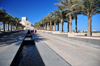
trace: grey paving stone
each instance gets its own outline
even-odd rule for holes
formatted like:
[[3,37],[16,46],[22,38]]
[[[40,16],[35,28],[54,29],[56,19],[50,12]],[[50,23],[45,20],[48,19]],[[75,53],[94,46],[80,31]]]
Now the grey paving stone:
[[[100,40],[96,39],[83,38],[72,37],[68,37],[68,36],[64,34],[65,35],[61,34],[55,34],[49,33],[50,34],[57,36],[62,37],[66,39],[72,39],[77,41],[81,41],[87,43],[94,45],[100,46]],[[40,30],[39,32],[41,32]],[[44,33],[46,33],[45,31]],[[48,34],[48,33],[47,33],[47,34]]]
[[46,66],[72,66],[60,56],[49,47],[47,45],[37,38],[35,39],[34,35],[33,38],[34,36],[35,46],[36,46],[39,53],[45,65]]
[[0,66],[10,66],[10,65],[14,58],[20,46],[21,45],[24,38],[26,34],[26,33],[21,36],[19,37],[21,38],[17,39],[19,40],[13,43],[6,49],[2,52],[0,54]]

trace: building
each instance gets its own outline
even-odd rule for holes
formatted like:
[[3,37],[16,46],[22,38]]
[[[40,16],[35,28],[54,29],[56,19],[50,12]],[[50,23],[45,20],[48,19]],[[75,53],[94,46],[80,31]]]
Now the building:
[[33,30],[34,29],[32,24],[30,23],[32,22],[27,21],[27,17],[22,17],[22,21],[20,23],[24,25],[24,27],[25,25],[24,30]]

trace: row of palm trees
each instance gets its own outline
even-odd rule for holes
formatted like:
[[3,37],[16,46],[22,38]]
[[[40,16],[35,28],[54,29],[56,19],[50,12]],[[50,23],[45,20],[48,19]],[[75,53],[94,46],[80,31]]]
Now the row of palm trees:
[[[18,30],[23,28],[24,27],[20,22],[19,18],[11,16],[10,14],[6,13],[6,11],[1,8],[0,9],[0,22],[4,23],[3,24],[3,30],[5,33],[5,23],[7,25],[8,23],[8,31],[11,30],[12,32],[12,26],[15,26],[16,27],[15,30]],[[11,29],[9,29],[9,27],[11,24]],[[1,26],[0,24],[0,28],[1,30]],[[6,25],[6,27],[7,27],[7,26]]]
[[76,33],[77,31],[77,15],[82,14],[86,15],[88,18],[88,23],[87,36],[92,36],[91,27],[92,16],[98,13],[100,13],[100,0],[58,0],[61,2],[59,3],[54,4],[60,9],[58,10],[56,10],[52,12],[49,13],[51,14],[49,14],[43,18],[40,22],[35,23],[34,27],[38,29],[41,27],[44,29],[44,27],[46,31],[47,27],[49,27],[49,23],[50,25],[50,30],[52,30],[52,25],[54,25],[55,27],[54,28],[54,32],[56,30],[56,24],[62,23],[61,24],[61,33],[63,30],[63,22],[67,22],[68,24],[68,32],[70,32],[71,34],[72,30],[72,19],[75,19],[75,26],[76,24],[75,29]]

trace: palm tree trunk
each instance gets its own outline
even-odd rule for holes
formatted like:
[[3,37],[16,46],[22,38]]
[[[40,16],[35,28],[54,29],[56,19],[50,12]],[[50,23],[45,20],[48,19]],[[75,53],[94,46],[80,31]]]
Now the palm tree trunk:
[[88,12],[88,25],[87,36],[90,36],[88,37],[92,36],[91,27],[91,18],[92,14]]
[[50,31],[52,31],[52,22],[50,20]]
[[45,31],[47,29],[46,22],[45,24]]
[[59,22],[58,25],[57,31],[59,31]]
[[63,32],[63,17],[61,20],[61,32]]
[[7,30],[7,23],[6,25],[6,32]]
[[69,15],[70,21],[70,34],[72,31],[72,15],[71,14]]
[[68,29],[67,27],[68,31],[66,32],[69,32],[69,21],[68,24]]
[[1,23],[0,25],[0,32],[1,30]]
[[75,17],[75,31],[77,34],[77,14]]
[[9,30],[9,21],[8,23],[8,32]]
[[5,20],[3,23],[3,29],[5,33]]
[[16,25],[16,29],[14,30],[17,30],[17,23]]
[[45,30],[45,24],[43,24],[43,30]]
[[41,30],[44,30],[44,23],[43,25],[43,29]]
[[48,24],[48,32],[49,30],[50,27],[49,26],[49,21]]
[[40,26],[38,28],[40,31]]
[[12,22],[11,24],[11,32],[12,30]]
[[56,31],[56,21],[55,19],[54,26],[54,31]]

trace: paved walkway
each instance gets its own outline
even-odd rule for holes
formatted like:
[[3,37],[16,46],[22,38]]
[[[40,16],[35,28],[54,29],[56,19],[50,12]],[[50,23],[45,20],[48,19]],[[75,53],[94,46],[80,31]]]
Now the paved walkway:
[[99,60],[100,54],[100,49],[96,48],[93,47],[88,45],[84,44],[84,42],[79,42],[71,40],[68,40],[64,38],[58,37],[60,36],[55,36],[53,35],[40,32],[38,32],[37,35],[42,41],[52,49],[59,55],[69,63],[73,66],[100,66],[100,58]]
[[10,65],[14,58],[20,46],[21,45],[24,38],[26,34],[26,32],[24,31],[20,31],[22,32],[11,33],[13,34],[6,35],[2,37],[0,37],[0,66],[10,66]]
[[17,32],[9,35],[7,35],[0,37],[0,53],[3,51],[13,43],[18,41],[17,37],[18,38],[20,38],[23,34],[24,33],[26,32]]

